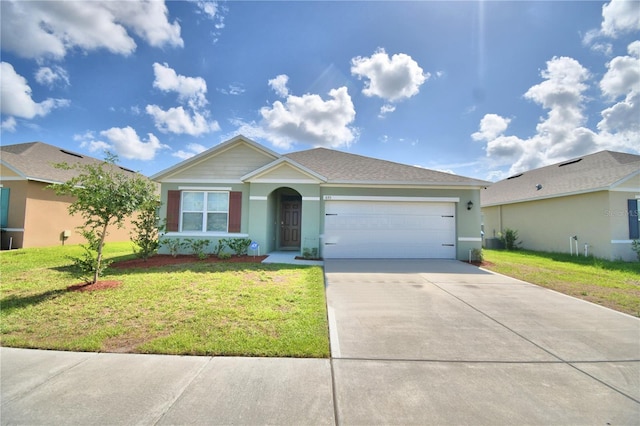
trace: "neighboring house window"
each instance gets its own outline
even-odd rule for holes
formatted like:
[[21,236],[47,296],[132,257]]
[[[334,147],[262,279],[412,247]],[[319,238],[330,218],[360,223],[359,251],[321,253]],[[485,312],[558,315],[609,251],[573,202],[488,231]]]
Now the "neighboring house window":
[[221,191],[181,191],[169,190],[167,204],[166,227],[167,232],[206,232],[239,233],[241,226],[242,193],[233,191],[229,192]]
[[638,212],[640,209],[640,200],[630,199],[628,202],[628,208],[629,230],[629,235],[630,239],[640,239],[640,218]]

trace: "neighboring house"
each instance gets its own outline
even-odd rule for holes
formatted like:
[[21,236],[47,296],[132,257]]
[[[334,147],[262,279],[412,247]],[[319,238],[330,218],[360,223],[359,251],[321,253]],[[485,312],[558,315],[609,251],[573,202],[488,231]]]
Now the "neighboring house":
[[[0,147],[0,223],[2,242],[1,249],[53,246],[63,244],[76,244],[85,242],[84,238],[78,234],[76,228],[83,225],[84,221],[79,213],[71,217],[68,211],[69,205],[73,202],[73,198],[58,196],[47,185],[65,182],[77,174],[75,170],[64,170],[53,167],[55,163],[80,164],[100,163],[100,160],[40,142],[31,142]],[[130,239],[130,227],[119,228],[112,226],[106,241],[126,241]],[[130,174],[135,172],[122,168],[118,168],[124,173]]]
[[161,184],[161,195],[164,206],[161,210],[161,218],[167,218],[167,238],[205,238],[215,242],[220,238],[243,237],[257,242],[262,254],[278,250],[291,250],[304,254],[318,254],[326,258],[433,258],[468,259],[470,249],[481,248],[480,227],[480,191],[488,182],[322,148],[313,149],[281,155],[243,136],[238,136],[151,177]]
[[632,240],[640,238],[638,210],[640,199],[640,156],[619,152],[604,151],[518,174],[496,183],[481,192],[482,209],[485,238],[492,238],[508,228],[517,230],[523,248],[541,251],[576,253],[576,241],[580,255],[587,253],[601,258],[633,260],[638,258],[631,248]]

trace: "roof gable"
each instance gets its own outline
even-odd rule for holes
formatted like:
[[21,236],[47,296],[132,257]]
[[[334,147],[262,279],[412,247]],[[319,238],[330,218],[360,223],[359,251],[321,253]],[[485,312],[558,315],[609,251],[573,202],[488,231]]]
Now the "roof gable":
[[277,159],[280,155],[240,135],[160,172],[150,177],[154,180],[162,182],[177,181],[181,182],[210,181],[238,181],[245,175]]
[[325,182],[326,178],[286,157],[281,158],[254,171],[242,177],[242,181],[269,183],[275,182],[292,183],[318,183]]
[[600,152],[580,157],[518,174],[495,183],[481,193],[481,201],[483,206],[487,206],[528,201],[547,198],[619,188],[633,188],[640,192],[640,155],[608,151]]

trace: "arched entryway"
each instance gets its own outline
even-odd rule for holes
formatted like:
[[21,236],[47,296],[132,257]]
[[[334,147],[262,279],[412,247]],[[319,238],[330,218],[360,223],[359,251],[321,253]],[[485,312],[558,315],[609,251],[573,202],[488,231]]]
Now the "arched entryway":
[[273,213],[276,219],[274,232],[276,243],[276,249],[281,250],[300,251],[301,244],[302,224],[302,195],[293,189],[286,187],[282,187],[272,192],[270,196],[274,202],[272,205],[275,210]]

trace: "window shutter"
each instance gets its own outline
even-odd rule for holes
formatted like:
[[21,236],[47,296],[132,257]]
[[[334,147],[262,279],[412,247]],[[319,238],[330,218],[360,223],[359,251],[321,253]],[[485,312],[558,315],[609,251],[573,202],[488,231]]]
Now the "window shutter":
[[166,232],[175,232],[179,231],[180,202],[181,200],[181,191],[177,190],[169,190],[168,193],[167,207],[166,222]]
[[229,216],[228,233],[241,233],[241,222],[242,200],[242,192],[231,191],[229,195]]
[[638,215],[638,200],[630,199],[628,202],[628,209],[629,231],[629,235],[630,239],[640,239],[640,226]]

